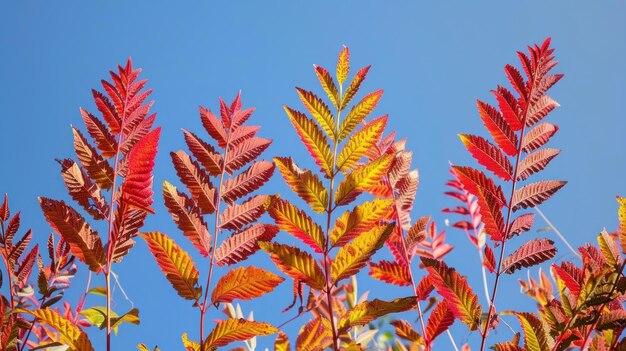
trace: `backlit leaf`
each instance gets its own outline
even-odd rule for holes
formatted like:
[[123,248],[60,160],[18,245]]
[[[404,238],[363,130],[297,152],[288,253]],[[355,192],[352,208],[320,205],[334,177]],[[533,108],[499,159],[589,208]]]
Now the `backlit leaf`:
[[275,157],[274,161],[285,181],[297,195],[310,205],[315,212],[320,213],[326,211],[328,203],[328,191],[318,176],[310,171],[301,169],[295,164],[291,158]]
[[448,303],[450,309],[457,318],[467,325],[470,330],[476,330],[479,326],[480,318],[482,313],[482,309],[478,302],[478,298],[468,283],[466,278],[458,273],[455,269],[448,267],[445,263],[431,259],[422,258],[422,261],[429,273],[429,280],[438,292]]
[[339,136],[338,140],[344,140],[375,108],[383,94],[383,90],[379,90],[368,94],[358,103],[351,109],[342,122],[339,129]]
[[348,47],[344,46],[342,50],[339,55],[336,70],[336,74],[339,85],[342,85],[345,80],[346,80],[349,73],[350,65],[350,55]]
[[387,225],[378,225],[365,232],[362,233],[351,242],[340,248],[335,258],[332,262],[331,269],[331,277],[334,282],[338,282],[355,274],[368,263],[372,255],[382,247],[393,230],[395,222]]
[[329,144],[326,138],[314,121],[310,119],[300,112],[293,110],[288,107],[284,106],[284,108],[289,118],[301,140],[317,164],[328,178],[332,173],[332,167],[333,161]]
[[256,336],[263,336],[273,334],[279,332],[276,328],[267,323],[253,321],[249,321],[241,318],[239,319],[231,319],[219,321],[203,343],[203,347],[204,347],[210,350],[211,348],[225,346],[236,341],[244,341],[252,338]]
[[251,266],[249,267],[241,267],[231,270],[219,280],[213,291],[211,299],[212,303],[231,303],[234,299],[247,300],[259,297],[270,292],[278,285],[284,281],[284,278],[278,276],[270,272],[263,269]]
[[322,270],[310,254],[295,247],[282,244],[262,242],[259,243],[260,248],[268,253],[273,261],[281,271],[290,276],[292,279],[304,282],[312,288],[318,290],[322,290],[326,284],[326,280]]
[[222,242],[215,252],[215,257],[216,263],[220,266],[227,265],[231,265],[244,260],[259,250],[258,242],[263,241],[268,241],[272,240],[279,230],[277,226],[266,224],[255,224],[245,229],[238,233],[232,235]]
[[545,122],[544,122],[534,127],[525,135],[522,146],[522,150],[526,153],[529,153],[539,148],[548,142],[553,135],[559,130],[558,126]]
[[200,214],[210,214],[215,212],[215,191],[207,173],[197,162],[192,160],[190,156],[183,151],[179,151],[170,153],[174,167],[180,180],[187,188],[191,194],[192,198],[196,201],[200,209]]
[[384,199],[376,198],[371,201],[365,202],[357,206],[351,211],[344,212],[336,221],[330,235],[331,242],[333,246],[342,246],[346,243],[365,231],[370,229],[376,224],[386,217],[393,203],[393,199]]
[[53,333],[48,335],[52,338],[52,341],[56,341],[68,346],[71,351],[92,351],[94,350],[90,341],[86,333],[76,326],[69,320],[64,317],[57,312],[48,308],[31,311],[29,310],[19,310],[19,312],[29,314],[37,318],[40,322],[49,326],[58,332],[58,336]]
[[275,166],[270,162],[262,160],[262,161],[255,162],[247,169],[243,171],[233,178],[229,178],[224,181],[221,197],[228,202],[232,202],[257,190],[267,182],[273,174]]
[[168,280],[181,297],[191,300],[198,300],[202,293],[202,288],[197,286],[199,273],[189,254],[177,245],[172,239],[161,233],[157,232],[141,234],[162,271]]
[[141,139],[130,152],[128,157],[126,177],[122,186],[122,199],[128,204],[142,210],[152,213],[155,211],[151,208],[153,201],[153,189],[152,191],[154,162],[157,152],[157,147],[160,134],[160,126],[148,134]]
[[498,110],[492,106],[477,99],[477,103],[480,116],[485,126],[492,136],[497,145],[506,153],[510,156],[515,156],[517,152],[518,139],[516,134],[511,128]]
[[413,309],[417,304],[417,299],[414,297],[405,297],[403,298],[398,298],[391,301],[386,301],[375,299],[371,301],[365,301],[360,303],[350,310],[347,315],[341,318],[338,323],[338,332],[344,332],[355,326],[363,326],[379,318],[388,314],[402,312]]
[[332,342],[332,335],[329,326],[326,325],[321,317],[316,317],[316,318],[307,322],[300,330],[296,342],[296,350],[301,351],[322,351],[331,346]]
[[336,192],[335,204],[338,206],[346,205],[355,200],[358,195],[363,192],[368,190],[369,187],[375,186],[378,182],[386,173],[395,155],[385,155],[363,166],[358,168],[348,175],[339,185]]
[[370,68],[370,66],[366,66],[358,71],[353,78],[350,84],[343,94],[343,98],[341,102],[341,110],[345,109],[356,94],[360,88],[361,84],[365,79]]
[[177,224],[177,226],[205,258],[209,255],[211,244],[211,237],[208,231],[207,226],[199,210],[187,195],[178,191],[176,187],[164,180],[163,187],[163,195],[165,205],[172,216],[173,221]]
[[512,179],[513,168],[508,159],[500,150],[500,149],[485,139],[479,136],[473,135],[459,134],[460,139],[471,154],[478,162],[503,180],[508,181]]
[[70,250],[78,259],[89,266],[89,269],[95,272],[99,272],[105,263],[105,254],[102,242],[97,232],[93,230],[80,214],[62,201],[58,201],[46,198],[40,197],[39,202],[46,219],[52,228],[63,237],[64,240],[69,244]]
[[338,90],[335,84],[331,75],[327,70],[320,66],[314,65],[314,68],[319,81],[323,89],[334,106],[338,108],[340,104]]
[[557,251],[557,250],[553,245],[554,241],[547,239],[534,239],[524,244],[513,253],[505,258],[502,263],[502,271],[508,274],[514,273],[514,271],[523,267],[527,268],[544,262],[554,257]]
[[373,120],[365,125],[350,137],[338,156],[336,166],[338,170],[345,172],[351,171],[357,163],[366,153],[370,149],[377,144],[385,128],[387,120],[387,115]]
[[270,208],[269,213],[280,229],[285,231],[302,241],[320,254],[326,247],[325,237],[322,228],[309,217],[306,213],[287,201],[280,199],[275,199]]
[[547,166],[550,161],[560,153],[560,151],[556,149],[548,148],[543,148],[532,153],[527,156],[519,163],[518,168],[518,180],[526,180],[529,176],[542,170]]
[[454,322],[454,315],[449,308],[446,300],[443,300],[437,304],[431,313],[426,325],[426,340],[433,340],[439,335],[448,329]]
[[321,99],[311,92],[300,88],[296,88],[301,101],[309,112],[321,127],[332,140],[335,140],[335,129],[336,129],[334,117],[328,106]]
[[194,156],[208,172],[212,176],[220,175],[223,164],[222,156],[209,144],[201,139],[193,133],[183,129],[184,137],[187,145],[189,149]]
[[548,199],[555,193],[564,186],[568,182],[564,181],[547,180],[529,184],[517,189],[513,195],[512,204],[512,210],[515,211],[521,208],[527,208],[539,205]]
[[96,183],[101,188],[106,190],[111,188],[113,184],[114,172],[112,167],[110,165],[89,143],[79,130],[72,128],[74,139],[74,146],[78,160],[90,176]]
[[391,284],[401,286],[407,286],[411,285],[411,277],[409,269],[406,265],[401,264],[397,262],[383,261],[376,263],[369,263],[370,268],[369,275],[378,280]]

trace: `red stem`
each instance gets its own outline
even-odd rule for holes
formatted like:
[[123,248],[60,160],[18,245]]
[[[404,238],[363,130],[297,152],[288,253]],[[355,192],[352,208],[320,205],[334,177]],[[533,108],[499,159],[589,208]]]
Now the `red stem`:
[[208,276],[204,294],[203,303],[199,305],[200,313],[200,343],[202,348],[204,340],[204,320],[208,308],[207,304],[213,270],[215,263],[215,255],[218,237],[220,230],[219,213],[220,215],[222,188],[223,182],[226,171],[226,165],[231,138],[231,127],[228,130],[227,142],[224,150],[223,162],[218,187],[216,191],[216,196],[217,200],[215,214],[215,226],[213,242],[211,250],[211,255]]

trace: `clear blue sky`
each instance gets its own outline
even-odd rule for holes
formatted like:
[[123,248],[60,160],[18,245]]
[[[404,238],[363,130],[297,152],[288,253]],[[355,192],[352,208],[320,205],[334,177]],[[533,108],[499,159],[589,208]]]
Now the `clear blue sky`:
[[[293,87],[300,86],[320,92],[311,65],[332,66],[343,43],[351,47],[353,67],[374,65],[363,90],[386,89],[377,112],[390,114],[389,126],[407,139],[422,177],[414,215],[433,214],[442,225],[444,218],[438,211],[452,203],[442,195],[450,161],[461,164],[472,164],[456,135],[460,132],[485,134],[475,109],[475,98],[491,99],[489,90],[505,82],[502,66],[516,62],[515,51],[552,35],[560,72],[567,74],[551,94],[563,106],[550,117],[561,129],[550,145],[564,150],[541,177],[568,180],[569,184],[542,209],[575,246],[594,239],[603,226],[612,231],[617,224],[615,195],[626,195],[626,155],[624,148],[626,84],[626,7],[623,2],[609,1],[593,6],[574,1],[490,2],[393,2],[393,6],[381,6],[382,2],[248,2],[142,2],[10,2],[3,3],[0,13],[0,193],[9,192],[13,209],[22,209],[24,226],[31,227],[41,243],[50,231],[37,205],[37,195],[68,199],[54,159],[73,155],[70,125],[82,126],[78,106],[94,109],[90,91],[108,71],[131,56],[153,89],[158,123],[163,129],[155,181],[157,194],[163,179],[175,180],[168,152],[185,147],[180,128],[201,132],[197,105],[216,108],[219,95],[229,99],[242,89],[244,106],[257,106],[254,122],[262,125],[261,135],[276,140],[266,155],[291,153],[302,161],[305,156],[280,105],[300,106]],[[184,330],[196,336],[198,312],[176,296],[157,268],[144,243],[140,242],[117,270],[126,291],[141,311],[142,326],[123,326],[113,344],[116,350],[131,350],[139,341],[168,350],[181,349],[180,336]],[[468,275],[484,304],[477,267],[477,257],[462,233],[451,230],[448,236],[457,247],[448,260]],[[290,286],[287,282],[274,293],[254,303],[244,303],[244,310],[254,309],[257,319],[278,323],[290,317],[279,312],[287,303]],[[191,249],[173,225],[158,196],[155,208],[159,214],[150,218],[145,229],[166,231]],[[516,277],[507,277],[501,295],[520,301]],[[359,281],[375,297],[391,297],[365,275]],[[82,266],[69,299],[85,287],[85,270]],[[288,193],[284,185],[276,178],[266,191]],[[95,330],[91,333],[96,349],[103,349],[103,333]],[[464,327],[454,329],[458,344],[469,337]],[[114,296],[120,311],[129,307],[119,292]],[[572,258],[564,248],[557,258]],[[265,256],[252,262],[268,265]],[[439,350],[451,347],[443,338]],[[517,306],[534,310],[531,302]],[[505,327],[498,336],[511,337]],[[266,345],[274,339],[266,338],[259,345]],[[395,290],[396,297],[410,291]],[[500,303],[499,310],[513,307]],[[476,342],[477,332],[468,338]],[[100,304],[95,297],[89,304]]]

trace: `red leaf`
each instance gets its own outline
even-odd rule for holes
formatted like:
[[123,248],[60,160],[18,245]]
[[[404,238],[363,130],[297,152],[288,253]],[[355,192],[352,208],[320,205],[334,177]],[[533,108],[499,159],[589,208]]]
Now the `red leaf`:
[[496,187],[492,180],[484,175],[485,174],[470,167],[465,167],[453,166],[456,176],[463,185],[465,189],[476,196],[478,200],[480,214],[485,225],[485,230],[491,235],[493,240],[500,240],[504,231],[504,220],[501,211],[505,203],[505,199],[500,186]]
[[[504,69],[508,79],[523,101],[526,101],[527,91],[526,85],[523,78],[518,70],[514,66],[507,64]],[[527,73],[528,75],[528,70]]]
[[514,271],[523,267],[527,268],[544,262],[554,257],[557,251],[557,250],[553,245],[554,241],[547,239],[534,239],[524,244],[513,253],[504,259],[502,263],[502,271],[505,273],[510,274],[514,272]]
[[510,238],[514,236],[530,230],[534,222],[535,215],[531,213],[523,214],[514,219],[512,223],[510,224],[510,228],[508,232],[507,238]]
[[201,120],[203,125],[205,129],[212,138],[218,143],[219,147],[224,148],[226,147],[228,138],[226,132],[222,123],[211,111],[201,106],[200,105],[200,110]]
[[492,273],[494,273],[496,268],[496,263],[495,256],[492,250],[489,246],[490,245],[485,245],[484,250],[484,258],[483,265]]
[[454,315],[451,310],[446,300],[443,300],[437,304],[431,313],[426,326],[426,334],[425,338],[430,341],[434,340],[437,336],[446,331],[454,322]]
[[231,265],[244,260],[259,250],[258,242],[263,241],[271,241],[279,230],[277,226],[266,224],[256,224],[242,231],[231,236],[222,242],[215,252],[215,257],[216,263],[220,266]]
[[239,144],[231,146],[229,146],[228,152],[225,158],[225,170],[231,174],[255,159],[268,148],[272,141],[268,139],[255,137],[246,140]]
[[202,214],[210,214],[215,212],[215,190],[210,180],[208,175],[197,162],[192,160],[190,156],[183,151],[179,151],[175,153],[171,151],[170,155],[178,176],[183,184],[187,187],[193,199],[197,202]]
[[75,256],[81,261],[89,266],[89,269],[95,272],[99,272],[105,263],[105,253],[101,239],[96,231],[93,231],[89,225],[79,213],[62,201],[58,201],[41,197],[43,198],[39,198],[40,205],[48,222],[53,229],[62,236],[69,245],[72,253]]
[[518,167],[518,180],[526,180],[529,176],[542,170],[548,165],[548,163],[560,153],[560,150],[549,148],[543,148],[525,157],[520,163]]
[[506,181],[511,180],[513,169],[508,158],[494,145],[485,139],[479,136],[463,134],[459,134],[460,139],[468,150],[477,161],[491,171],[497,176]]
[[102,157],[109,158],[115,156],[117,148],[117,142],[114,137],[109,131],[102,121],[81,107],[80,112],[84,122],[90,135],[95,141],[98,148],[102,153]]
[[397,262],[383,261],[376,263],[369,263],[370,269],[368,274],[375,279],[391,284],[401,286],[407,286],[411,285],[411,276],[408,267]]
[[245,201],[241,204],[232,204],[226,207],[220,216],[220,227],[229,230],[239,230],[245,226],[257,220],[265,213],[270,201],[269,200],[269,196],[265,195],[258,195]]
[[542,203],[548,199],[568,182],[563,181],[547,180],[526,185],[519,189],[517,189],[513,195],[512,204],[512,210],[515,211],[521,208],[525,208],[534,207]]
[[530,126],[534,125],[544,118],[547,114],[560,105],[549,96],[545,95],[538,99],[536,103],[531,104],[528,110],[526,118],[526,125]]
[[270,179],[276,166],[271,162],[263,160],[252,164],[249,168],[237,175],[236,177],[227,179],[224,183],[223,190],[221,194],[222,198],[228,202],[232,202],[258,189]]
[[157,149],[160,133],[160,127],[154,130],[141,139],[130,152],[127,165],[128,169],[122,188],[122,199],[127,203],[133,206],[151,213],[155,213],[151,207],[153,200],[153,189],[152,191],[154,160],[157,153]]
[[184,137],[189,149],[194,156],[210,174],[212,176],[216,176],[220,174],[222,169],[222,163],[223,163],[221,155],[210,145],[192,133],[183,129]]
[[537,149],[547,143],[552,136],[557,132],[559,128],[555,125],[545,122],[536,126],[528,132],[524,138],[522,146],[522,150],[527,153],[529,153]]
[[492,136],[497,145],[506,153],[510,156],[515,156],[517,153],[517,148],[518,140],[517,136],[497,109],[487,103],[477,100],[478,109],[482,120],[485,126]]
[[497,90],[492,92],[496,98],[498,102],[498,106],[501,112],[503,117],[512,129],[515,131],[521,130],[523,126],[520,120],[519,115],[520,111],[519,106],[517,100],[509,90],[503,87],[498,86]]
[[166,181],[163,184],[163,196],[165,205],[177,226],[205,258],[209,255],[211,247],[211,237],[199,209],[187,195],[179,191],[171,184]]

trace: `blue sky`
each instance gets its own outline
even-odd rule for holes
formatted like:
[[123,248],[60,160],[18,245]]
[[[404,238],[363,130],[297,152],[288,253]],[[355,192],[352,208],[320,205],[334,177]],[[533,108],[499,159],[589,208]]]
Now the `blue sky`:
[[[489,90],[506,83],[503,65],[516,62],[515,51],[551,35],[559,64],[557,70],[567,75],[550,93],[563,106],[549,117],[561,129],[550,145],[564,151],[540,177],[568,180],[568,186],[541,208],[575,246],[591,241],[602,228],[614,229],[617,224],[615,195],[626,195],[623,103],[626,99],[626,23],[623,19],[626,4],[613,0],[592,7],[579,2],[525,2],[523,6],[508,2],[395,2],[389,7],[375,1],[348,2],[225,2],[134,3],[111,1],[107,2],[5,2],[0,13],[0,171],[0,193],[9,193],[13,210],[22,209],[24,227],[32,227],[39,243],[51,232],[37,206],[37,196],[68,199],[54,159],[73,155],[70,125],[82,126],[78,106],[94,109],[90,91],[108,71],[131,56],[153,89],[157,122],[163,129],[155,181],[157,194],[163,179],[175,180],[168,153],[185,147],[180,128],[201,132],[197,105],[216,109],[219,95],[229,100],[241,89],[244,106],[257,106],[253,122],[262,125],[261,135],[276,141],[265,156],[291,154],[301,161],[307,157],[303,148],[294,146],[298,141],[281,108],[283,104],[300,108],[294,86],[320,92],[311,64],[332,66],[343,43],[351,48],[353,67],[373,66],[362,92],[382,88],[386,91],[376,113],[390,115],[389,127],[407,139],[422,179],[413,216],[433,214],[442,225],[445,218],[439,211],[452,203],[442,195],[450,161],[460,164],[473,164],[457,138],[458,132],[486,135],[475,109],[475,98],[491,100]],[[142,241],[117,269],[125,290],[142,313],[142,327],[122,327],[113,348],[130,350],[140,341],[166,350],[181,349],[180,334],[185,330],[196,336],[198,312],[177,297],[157,268]],[[447,235],[457,247],[449,257],[480,291],[476,256],[463,234],[452,230]],[[255,310],[256,319],[279,323],[290,316],[280,314],[291,288],[287,282],[275,293],[243,308]],[[186,244],[157,197],[156,212],[144,229],[165,231]],[[517,277],[507,277],[500,296],[518,300]],[[372,296],[391,297],[365,275],[359,278],[363,289],[372,289]],[[265,190],[270,193],[289,193],[277,177]],[[84,268],[74,284],[70,299],[85,288]],[[94,330],[91,334],[97,349],[103,349],[103,333]],[[454,329],[457,343],[468,338],[464,327]],[[129,306],[118,292],[115,298],[121,311]],[[257,257],[252,263],[268,265],[266,257]],[[498,337],[510,338],[510,333],[503,327]],[[556,257],[571,259],[565,248]],[[517,307],[533,310],[531,302]],[[502,302],[498,310],[511,308]],[[442,351],[450,346],[441,340]],[[468,340],[476,342],[476,332]],[[264,346],[273,339],[259,341]]]

